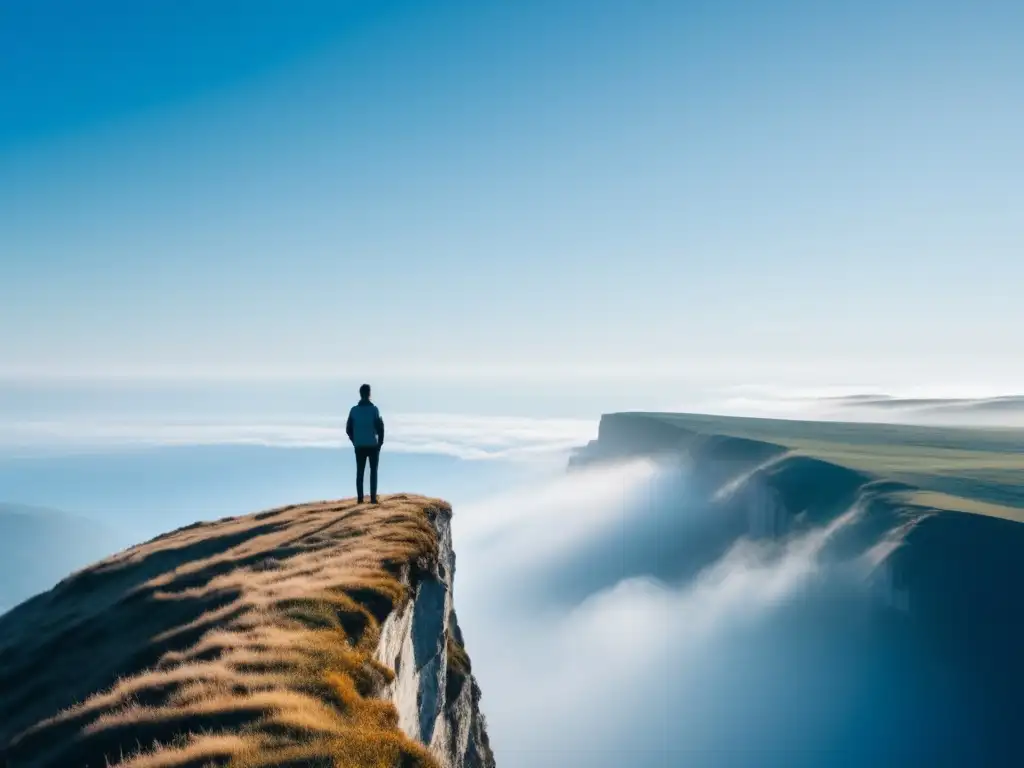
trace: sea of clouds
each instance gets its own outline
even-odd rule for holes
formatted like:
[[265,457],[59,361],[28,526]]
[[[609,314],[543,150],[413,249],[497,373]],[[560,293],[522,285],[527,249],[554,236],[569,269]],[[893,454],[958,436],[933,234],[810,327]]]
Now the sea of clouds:
[[[512,768],[585,765],[597,768],[693,765],[697,766],[832,765],[870,764],[872,756],[853,750],[914,750],[923,736],[916,718],[929,707],[917,686],[919,671],[905,658],[893,659],[870,649],[869,637],[855,619],[865,586],[821,557],[828,542],[861,513],[856,506],[830,524],[775,546],[740,538],[722,557],[685,582],[667,583],[653,576],[626,572],[618,579],[594,578],[591,592],[567,605],[536,590],[536,573],[557,574],[564,563],[578,562],[580,552],[616,552],[589,546],[596,540],[633,546],[625,528],[642,523],[643,503],[662,470],[647,461],[636,461],[568,474],[536,487],[504,493],[458,509],[454,527],[457,564],[455,594],[461,622],[483,692],[483,705],[500,765]],[[607,563],[592,562],[594,572],[608,573]],[[677,515],[692,514],[681,500]],[[622,553],[635,563],[644,553]]]

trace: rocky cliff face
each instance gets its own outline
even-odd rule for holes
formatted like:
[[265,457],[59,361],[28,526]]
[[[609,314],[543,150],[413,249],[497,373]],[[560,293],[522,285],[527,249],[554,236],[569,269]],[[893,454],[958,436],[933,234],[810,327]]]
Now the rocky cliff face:
[[407,736],[429,746],[430,750],[446,768],[487,768],[494,765],[483,716],[479,710],[480,690],[472,674],[455,613],[453,595],[455,556],[451,538],[451,513],[441,508],[432,519],[439,546],[435,568],[421,576],[415,585],[410,584],[412,596],[408,603],[391,614],[382,625],[377,654],[378,661],[394,670],[395,676],[383,693],[394,703],[399,715],[399,726]]

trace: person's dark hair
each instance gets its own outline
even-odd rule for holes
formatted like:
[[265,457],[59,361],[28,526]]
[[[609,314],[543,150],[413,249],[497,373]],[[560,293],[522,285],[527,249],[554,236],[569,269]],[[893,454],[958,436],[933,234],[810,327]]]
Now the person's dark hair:
[[371,388],[369,384],[362,384],[359,389],[359,393],[362,398],[369,398],[371,392]]

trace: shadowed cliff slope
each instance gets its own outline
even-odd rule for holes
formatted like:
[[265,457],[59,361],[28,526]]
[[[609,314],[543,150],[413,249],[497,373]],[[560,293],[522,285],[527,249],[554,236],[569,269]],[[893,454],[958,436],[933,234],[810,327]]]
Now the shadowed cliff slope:
[[0,502],[0,614],[42,590],[50,588],[68,573],[116,551],[129,542],[122,540],[119,545],[116,533],[96,521],[55,510]]
[[[438,500],[402,495],[385,498],[380,506],[358,505],[353,501],[313,503],[189,526],[130,549],[79,572],[0,618],[0,762],[7,766],[101,767],[326,765],[393,766],[492,766],[479,698],[451,602],[454,561],[449,534],[450,507]],[[416,648],[407,661],[393,649],[405,643]],[[406,716],[411,695],[415,716]]]

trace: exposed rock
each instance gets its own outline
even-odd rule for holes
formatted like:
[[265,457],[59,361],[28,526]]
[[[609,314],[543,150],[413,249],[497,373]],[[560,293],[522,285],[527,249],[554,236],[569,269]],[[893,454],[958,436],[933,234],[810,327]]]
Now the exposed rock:
[[399,711],[399,726],[407,735],[428,745],[433,753],[449,768],[485,768],[494,764],[482,716],[478,710],[479,689],[470,671],[453,605],[453,586],[455,570],[455,555],[451,540],[451,513],[441,508],[433,518],[439,546],[436,566],[432,571],[409,580],[415,596],[403,608],[394,612],[382,625],[377,657],[380,662],[395,669],[395,678],[385,691]]

